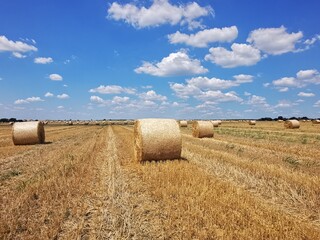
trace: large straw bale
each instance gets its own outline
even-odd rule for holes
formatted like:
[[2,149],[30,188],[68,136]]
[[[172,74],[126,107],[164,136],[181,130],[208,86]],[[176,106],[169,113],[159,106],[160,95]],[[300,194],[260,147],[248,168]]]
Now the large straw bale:
[[172,119],[140,119],[135,121],[134,130],[134,155],[136,161],[141,162],[145,161],[158,160],[177,159],[181,158],[181,153],[182,143],[180,130],[179,125],[176,120]]
[[256,125],[256,121],[254,120],[250,120],[249,123],[249,125]]
[[214,134],[213,129],[213,123],[212,125],[211,121],[194,121],[193,124],[193,130],[192,135],[197,138],[202,138],[206,137],[209,138],[213,137]]
[[300,127],[300,122],[297,120],[286,120],[284,124],[285,128],[295,129]]
[[187,127],[188,125],[187,121],[183,120],[181,121],[180,122],[180,127]]
[[218,120],[214,121],[211,121],[211,122],[214,128],[215,127],[219,127],[219,125],[220,125]]
[[44,143],[45,141],[45,135],[44,126],[43,122],[39,121],[32,121],[30,122],[17,122],[13,124],[12,129],[12,135],[13,143],[16,145],[24,145],[35,144]]

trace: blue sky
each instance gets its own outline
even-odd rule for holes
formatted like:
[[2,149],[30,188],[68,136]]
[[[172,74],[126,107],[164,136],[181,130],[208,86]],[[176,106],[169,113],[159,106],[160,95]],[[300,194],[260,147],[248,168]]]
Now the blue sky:
[[121,1],[81,0],[77,1],[3,0],[0,4],[0,117],[13,117],[25,119],[94,119],[162,117],[185,119],[199,118],[212,119],[276,117],[280,115],[286,117],[297,116],[320,117],[320,112],[320,2],[315,0],[305,1],[300,0],[264,1],[240,0],[185,1],[153,0],[139,1],[131,0]]

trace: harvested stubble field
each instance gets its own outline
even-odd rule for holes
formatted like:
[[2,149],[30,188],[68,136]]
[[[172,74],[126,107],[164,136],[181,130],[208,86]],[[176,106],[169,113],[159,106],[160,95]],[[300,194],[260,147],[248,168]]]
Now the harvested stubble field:
[[309,122],[302,123],[300,129],[284,129],[283,123],[271,122],[263,123],[259,122],[254,126],[250,126],[246,123],[223,123],[221,127],[215,128],[214,138],[201,139],[193,138],[190,123],[188,128],[182,128],[182,159],[141,164],[133,162],[133,126],[46,126],[46,145],[15,146],[11,143],[11,126],[0,126],[0,239],[320,239],[320,127]]

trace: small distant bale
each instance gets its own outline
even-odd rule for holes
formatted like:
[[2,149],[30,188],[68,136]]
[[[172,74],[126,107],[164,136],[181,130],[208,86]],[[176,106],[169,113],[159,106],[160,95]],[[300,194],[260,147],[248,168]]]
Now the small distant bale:
[[280,122],[278,123],[282,123],[284,121],[280,119],[276,121]]
[[219,121],[211,121],[211,122],[214,128],[215,127],[219,127]]
[[172,119],[140,119],[135,121],[134,128],[134,156],[136,161],[139,162],[157,160],[168,160],[177,159],[181,158],[182,141],[181,136],[179,125],[176,120]]
[[256,121],[254,120],[250,120],[249,123],[249,125],[256,125]]
[[188,125],[187,121],[182,120],[181,122],[180,120],[180,127],[187,127]]
[[296,129],[300,128],[300,122],[297,120],[286,120],[284,124],[284,127],[287,128],[292,129]]
[[73,122],[72,121],[68,121],[67,124],[69,125],[73,125]]
[[316,119],[311,121],[313,122],[311,123],[316,124],[320,124],[320,120],[318,119]]
[[12,138],[14,145],[26,145],[37,144],[41,144],[45,142],[45,133],[44,126],[43,122],[39,121],[33,121],[29,122],[17,122],[13,124],[12,129]]
[[213,124],[209,121],[194,121],[193,124],[193,128],[192,135],[197,138],[204,138],[204,137],[208,138],[212,138],[214,135],[213,128]]

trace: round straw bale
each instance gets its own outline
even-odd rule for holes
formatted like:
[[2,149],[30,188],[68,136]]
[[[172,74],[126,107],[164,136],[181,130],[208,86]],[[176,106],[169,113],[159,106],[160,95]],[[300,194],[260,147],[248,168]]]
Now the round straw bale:
[[39,121],[34,121],[30,122],[17,122],[13,124],[12,129],[12,137],[14,145],[24,145],[33,144],[44,143],[45,141],[45,135],[44,126],[43,122]]
[[136,161],[141,162],[145,161],[158,160],[177,159],[181,158],[181,153],[182,143],[180,130],[177,121],[173,119],[140,119],[135,121],[134,128],[134,156]]
[[295,129],[300,127],[300,122],[297,120],[286,120],[284,124],[285,128]]
[[194,121],[193,124],[193,130],[192,135],[197,138],[201,138],[205,137],[209,138],[213,137],[214,134],[213,129],[213,124],[209,121]]
[[219,127],[219,121],[218,120],[216,121],[211,121],[211,122],[214,128],[215,127]]
[[249,125],[256,125],[256,121],[254,120],[250,120],[249,123]]
[[185,120],[181,121],[180,122],[180,127],[187,127],[188,125],[187,121],[183,121]]
[[316,124],[320,124],[320,120],[318,119],[316,119],[311,121],[313,122],[311,123]]

